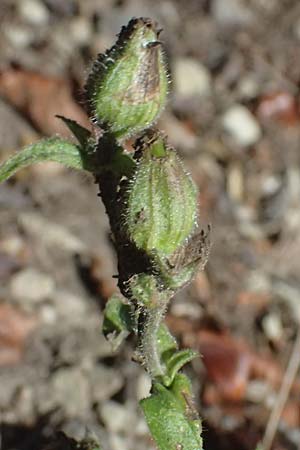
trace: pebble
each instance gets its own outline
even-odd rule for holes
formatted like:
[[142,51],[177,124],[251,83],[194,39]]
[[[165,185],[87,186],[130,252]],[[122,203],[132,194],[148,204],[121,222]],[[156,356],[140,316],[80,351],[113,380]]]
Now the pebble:
[[238,85],[237,90],[240,97],[245,100],[251,100],[256,98],[259,94],[259,84],[258,80],[255,79],[254,75],[250,75],[248,74],[241,79]]
[[6,236],[4,240],[0,241],[0,249],[1,251],[6,253],[11,256],[15,257],[24,252],[26,252],[26,245],[24,240],[18,235],[12,235],[14,234]]
[[135,434],[138,436],[144,437],[149,435],[149,429],[146,422],[145,418],[142,416],[140,416],[137,420],[136,426],[135,429]]
[[30,425],[34,422],[35,415],[34,406],[34,391],[32,386],[27,386],[25,385],[18,389],[14,401],[16,408],[18,412],[18,418],[21,422],[25,424]]
[[241,105],[237,104],[228,109],[223,116],[222,120],[222,124],[224,129],[236,142],[238,144],[243,147],[247,147],[253,145],[260,139],[261,135],[261,130],[259,125],[255,118],[248,109]]
[[90,392],[88,380],[84,373],[78,368],[65,368],[57,370],[53,376],[49,385],[48,384],[49,394],[53,406],[58,406],[63,409],[67,417],[74,418],[72,417],[82,418],[86,418],[90,407]]
[[86,299],[80,297],[70,292],[63,290],[58,290],[53,297],[53,301],[57,315],[60,320],[66,321],[74,323],[81,323],[82,319],[87,312],[87,308],[88,304]]
[[151,384],[151,379],[149,375],[145,372],[142,372],[137,379],[136,390],[137,399],[138,401],[149,396],[152,382]]
[[32,25],[37,25],[39,26],[47,24],[49,18],[49,14],[47,8],[43,4],[43,3],[37,0],[23,0],[18,3],[19,13],[25,21]]
[[42,324],[51,326],[55,324],[57,321],[57,312],[53,306],[54,305],[44,304],[43,304],[40,309],[39,312],[39,317],[42,323]]
[[21,303],[26,309],[26,306],[32,306],[52,296],[54,292],[55,288],[55,284],[53,279],[48,275],[37,270],[33,268],[26,268],[15,275],[12,279],[9,287],[12,298],[17,302]]
[[282,179],[278,176],[277,176],[273,174],[271,175],[264,175],[261,181],[261,188],[263,195],[267,196],[271,196],[276,194],[282,186]]
[[173,303],[172,308],[172,315],[176,316],[177,317],[187,317],[193,319],[199,319],[203,316],[203,312],[201,307],[199,304],[183,302],[178,301]]
[[244,188],[244,178],[241,165],[238,163],[233,163],[229,166],[227,174],[227,191],[229,196],[233,202],[240,202],[243,200]]
[[199,62],[194,59],[190,58],[181,58],[176,60],[173,68],[174,78],[175,94],[179,96],[186,97],[191,97],[195,95],[202,96],[208,96],[211,92],[211,77],[209,72],[207,68]]
[[109,448],[112,450],[129,450],[130,448],[128,444],[127,446],[127,440],[122,436],[120,436],[116,434],[110,433],[109,438]]
[[[82,317],[81,316],[82,325],[78,324],[68,328],[68,333],[64,334],[64,338],[61,343],[59,350],[59,358],[62,363],[70,365],[80,362],[84,367],[89,369],[93,360],[107,357],[112,355],[111,346],[100,331],[100,322],[98,317],[90,313]],[[64,321],[57,321],[57,325],[60,329],[60,333],[65,333],[64,329],[65,325]]]
[[278,314],[273,313],[269,313],[264,317],[262,321],[262,325],[264,332],[269,340],[275,342],[279,342],[280,340],[283,336],[283,329],[282,322]]
[[90,23],[86,18],[82,17],[78,17],[71,22],[70,27],[70,31],[73,39],[77,44],[81,45],[88,44],[91,39],[92,33],[92,31]]
[[272,285],[269,277],[264,273],[257,270],[252,270],[254,271],[250,271],[248,276],[246,286],[247,284],[247,289],[248,289],[253,292],[260,293],[266,293],[270,292],[271,288]]
[[103,365],[98,365],[92,369],[89,380],[91,387],[92,393],[92,397],[94,402],[102,402],[107,400],[118,392],[123,386],[124,382],[123,378],[120,373],[114,369],[108,368]]
[[255,17],[252,11],[246,6],[246,2],[243,2],[243,0],[226,0],[228,1],[220,0],[214,0],[212,4],[212,13],[215,19],[220,25],[225,26],[244,26],[253,23]]
[[250,401],[256,403],[262,403],[267,397],[270,392],[270,388],[268,384],[264,381],[258,380],[250,380],[247,385],[246,394],[246,399]]
[[28,213],[30,212],[20,214],[19,219],[21,225],[25,232],[32,236],[37,236],[42,243],[47,246],[52,248],[54,247],[64,251],[75,253],[80,253],[84,251],[85,247],[84,243],[69,231],[66,227],[52,222],[37,213]]
[[25,49],[31,44],[34,39],[34,35],[33,31],[23,26],[16,26],[12,24],[11,23],[10,27],[3,27],[3,32],[6,37],[12,46],[16,49]]
[[135,430],[135,424],[136,420],[135,413],[127,405],[123,405],[115,401],[110,400],[101,405],[99,409],[99,412],[104,423],[106,427],[110,432],[115,433],[123,432],[126,433],[130,429]]
[[13,377],[9,371],[1,370],[1,379],[0,400],[0,410],[3,411],[10,408],[11,404],[15,401],[17,394],[18,389],[18,385],[22,385],[23,382],[21,370],[18,374],[15,373]]

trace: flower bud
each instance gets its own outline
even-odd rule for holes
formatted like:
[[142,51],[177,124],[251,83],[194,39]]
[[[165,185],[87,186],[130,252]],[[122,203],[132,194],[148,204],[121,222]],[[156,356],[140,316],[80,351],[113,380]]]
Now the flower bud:
[[134,242],[137,247],[149,255],[154,253],[166,258],[174,253],[190,235],[195,225],[197,216],[197,189],[191,178],[187,173],[175,150],[169,147],[161,135],[156,133],[149,137],[149,132],[145,139],[139,141],[137,151],[137,167],[133,179],[129,184],[126,213],[126,223],[130,240]]
[[86,84],[87,105],[91,116],[103,128],[107,127],[119,139],[124,139],[140,132],[149,127],[158,117],[165,104],[167,95],[168,77],[160,41],[158,40],[159,32],[155,24],[149,19],[139,18],[131,20],[127,26],[122,28],[116,44],[104,54],[99,56],[92,68]]

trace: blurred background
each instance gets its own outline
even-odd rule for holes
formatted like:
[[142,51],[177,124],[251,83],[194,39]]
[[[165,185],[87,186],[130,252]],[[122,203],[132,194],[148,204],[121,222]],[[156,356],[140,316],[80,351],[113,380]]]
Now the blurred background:
[[[300,2],[294,0],[0,0],[0,161],[21,147],[44,136],[69,134],[54,114],[62,114],[88,126],[82,99],[82,87],[93,57],[113,44],[121,26],[133,16],[147,16],[157,20],[164,30],[162,36],[173,81],[168,105],[159,122],[182,157],[200,189],[201,225],[212,224],[212,249],[206,269],[173,300],[167,318],[169,326],[181,345],[196,348],[203,355],[185,369],[193,380],[197,404],[203,419],[203,434],[206,450],[253,450],[265,434],[271,411],[282,412],[275,403],[278,392],[285,386],[283,393],[286,398],[280,420],[273,422],[276,433],[273,450],[300,449],[300,378],[297,372],[300,355],[298,332],[300,321],[300,96]],[[101,334],[101,316],[107,299],[116,289],[116,260],[110,240],[108,223],[92,177],[67,170],[53,163],[37,165],[21,171],[0,189],[0,401],[2,448],[6,450],[40,450],[47,446],[56,430],[63,429],[70,437],[81,438],[87,425],[100,439],[104,450],[143,450],[155,448],[136,402],[149,391],[149,379],[132,359],[133,342],[129,340],[114,356]]]

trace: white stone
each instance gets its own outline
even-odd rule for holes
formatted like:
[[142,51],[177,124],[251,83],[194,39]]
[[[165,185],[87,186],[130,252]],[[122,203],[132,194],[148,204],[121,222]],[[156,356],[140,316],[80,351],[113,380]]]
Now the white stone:
[[92,396],[94,402],[100,403],[106,401],[118,392],[122,387],[124,383],[124,380],[121,372],[103,365],[99,365],[95,366],[93,365],[90,370],[89,379],[90,388]]
[[58,405],[63,409],[68,417],[87,417],[90,406],[90,389],[87,378],[81,370],[77,368],[65,368],[57,370],[51,380],[50,386],[48,386],[50,398],[49,402],[53,401],[53,405]]
[[34,38],[34,34],[32,30],[31,30],[26,27],[18,26],[14,26],[12,23],[9,27],[7,26],[2,27],[2,30],[6,37],[12,45],[18,49],[20,49],[27,48],[29,44],[30,45]]
[[40,319],[43,324],[52,326],[53,325],[57,322],[57,313],[53,305],[45,304],[43,304],[39,311],[39,315]]
[[70,292],[63,290],[57,290],[53,298],[53,302],[55,306],[57,314],[59,319],[67,322],[80,323],[87,310],[87,300],[76,295]]
[[136,389],[137,399],[138,401],[149,396],[150,395],[151,383],[151,379],[149,375],[145,372],[142,372],[139,376],[137,382]]
[[124,437],[116,434],[110,433],[109,437],[108,438],[109,444],[109,448],[112,450],[130,450],[128,445],[128,440]]
[[223,26],[249,25],[254,19],[254,15],[250,8],[247,7],[247,3],[242,0],[214,0],[212,4],[212,13],[218,23]]
[[259,125],[254,116],[250,112],[247,108],[241,105],[237,104],[228,109],[223,116],[222,120],[222,124],[224,129],[236,142],[238,144],[244,147],[250,146],[255,144],[259,140],[261,136],[261,130]]
[[19,12],[25,21],[33,25],[44,25],[48,22],[49,14],[47,8],[40,1],[34,0],[22,0],[18,2]]
[[105,425],[109,431],[114,433],[121,432],[125,432],[129,429],[133,429],[135,425],[135,415],[133,411],[127,406],[121,404],[115,401],[110,400],[101,405],[99,409],[103,421]]
[[174,79],[175,93],[179,96],[183,96],[187,97],[197,95],[202,96],[206,96],[210,94],[211,90],[211,77],[207,68],[203,65],[194,59],[190,58],[181,58],[175,61],[174,70]]
[[283,334],[283,328],[282,323],[278,314],[270,313],[263,318],[262,322],[262,326],[265,333],[268,339],[272,341],[278,341],[282,338]]
[[248,100],[254,99],[254,98],[258,96],[259,92],[259,84],[254,75],[247,75],[241,79],[238,85],[237,89],[239,94],[241,98]]
[[266,382],[261,380],[252,380],[248,382],[246,392],[246,399],[254,403],[260,403],[264,401],[266,399],[270,392],[270,388]]
[[253,292],[259,293],[263,293],[270,292],[272,285],[270,279],[266,274],[262,272],[257,270],[252,270],[254,271],[249,272],[247,279],[246,286],[247,284],[247,289],[251,290]]
[[84,45],[82,44],[87,44],[90,40],[91,39],[92,31],[90,24],[84,17],[80,17],[73,20],[70,25],[70,28],[73,40],[79,44]]
[[176,316],[177,317],[187,317],[195,319],[199,319],[203,316],[202,310],[200,305],[192,303],[182,302],[179,301],[172,304],[172,315]]
[[50,221],[39,214],[31,212],[20,214],[19,219],[21,225],[26,232],[30,235],[36,237],[46,246],[50,248],[57,248],[74,253],[85,251],[85,246],[83,242],[74,235],[65,227]]
[[12,279],[10,285],[10,292],[13,299],[23,304],[26,309],[26,302],[30,304],[40,303],[39,302],[52,296],[55,288],[55,284],[53,279],[49,276],[33,268],[26,268],[15,275]]
[[262,184],[261,188],[263,193],[266,195],[274,195],[280,188],[282,184],[282,180],[278,176],[272,175],[268,175],[270,176],[264,176],[262,180]]

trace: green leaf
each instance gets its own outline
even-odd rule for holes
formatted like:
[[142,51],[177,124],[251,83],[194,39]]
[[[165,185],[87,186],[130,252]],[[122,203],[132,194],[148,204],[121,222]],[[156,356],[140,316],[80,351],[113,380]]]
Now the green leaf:
[[88,157],[79,147],[69,142],[58,137],[52,137],[54,138],[44,139],[26,147],[11,157],[0,166],[0,182],[3,182],[19,170],[28,166],[29,165],[45,161],[52,161],[60,163],[67,167],[82,170],[92,171],[93,169],[92,164]]
[[167,370],[167,375],[163,379],[163,385],[167,386],[171,385],[176,375],[183,366],[198,356],[198,353],[190,349],[186,349],[173,353],[173,355],[165,359]]
[[111,343],[114,351],[116,350],[124,339],[134,330],[134,319],[132,313],[131,307],[123,302],[119,295],[113,295],[108,301],[105,308],[104,313],[104,319],[102,329],[104,335]]
[[57,118],[61,119],[77,139],[81,146],[84,148],[87,146],[88,142],[91,137],[91,132],[87,129],[83,127],[75,121],[73,120],[60,115],[56,115]]
[[162,323],[159,328],[157,335],[158,349],[163,359],[164,359],[164,355],[165,355],[170,352],[172,353],[178,349],[176,339],[172,335],[168,329],[166,325],[167,324]]
[[176,376],[171,386],[167,388],[158,382],[153,385],[153,391],[149,398],[143,399],[140,403],[146,418],[151,433],[157,445],[160,450],[202,450],[201,426],[201,422],[193,404],[190,382],[184,375],[181,374]]
[[161,324],[158,331],[157,336],[158,350],[160,354],[161,358],[164,363],[166,367],[166,375],[162,378],[162,383],[167,387],[171,385],[176,375],[182,367],[193,359],[198,356],[198,353],[190,349],[188,349],[177,351],[177,343],[175,339],[171,334],[165,324]]

